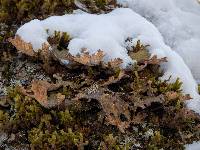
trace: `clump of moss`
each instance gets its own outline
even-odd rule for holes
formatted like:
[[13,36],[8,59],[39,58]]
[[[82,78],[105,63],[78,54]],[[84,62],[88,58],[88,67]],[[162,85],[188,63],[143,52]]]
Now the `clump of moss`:
[[[39,18],[41,19],[53,14],[61,15],[67,13],[71,13],[72,11],[73,10],[77,8],[75,4],[74,5],[74,0],[31,0],[33,1],[25,0],[1,0],[0,3],[0,21],[6,23],[10,25],[14,23],[19,23],[30,20],[30,19]],[[80,2],[86,4],[91,12],[100,12],[100,10],[106,10],[106,9],[110,3],[110,1],[104,0],[80,0]]]
[[9,50],[14,48],[8,44],[8,43],[7,39],[13,36],[17,29],[20,25],[33,19],[44,19],[50,16],[51,15],[62,15],[66,13],[71,13],[74,8],[75,10],[74,0],[61,0],[63,1],[57,0],[31,0],[33,1],[27,0],[1,0],[0,3],[0,17],[1,27],[0,27],[2,32],[0,34],[0,49],[3,49],[4,51]]
[[107,0],[80,0],[81,3],[85,4],[85,5],[89,11],[93,13],[106,12],[111,11],[109,10],[113,9],[114,6],[116,6],[116,2],[115,0],[111,1]]
[[[63,49],[67,50],[67,49],[69,42],[71,39],[68,33],[64,32],[56,31],[55,30],[54,35],[53,37],[49,37],[48,40],[50,44],[56,46],[56,48],[60,51],[65,50]],[[48,33],[48,30],[47,31]]]
[[8,125],[10,118],[10,117],[8,113],[3,111],[4,110],[0,110],[0,127],[1,131],[5,129],[5,126],[10,126]]
[[1,1],[0,2],[0,13],[1,15],[0,20],[7,23],[11,23],[12,20],[12,22],[15,20],[17,22],[24,20],[31,20],[29,19],[41,16],[39,17],[44,17],[53,13],[58,14],[62,14],[66,12],[64,11],[68,11],[70,12],[73,8],[73,0],[65,0],[61,1],[55,0],[43,0],[45,1],[39,0],[35,0],[31,1],[27,0],[20,0],[18,1],[14,0],[6,1],[8,0],[3,0]]
[[29,139],[31,142],[30,146],[32,150],[33,149],[72,149],[81,148],[83,149],[86,144],[87,146],[87,142],[84,142],[83,136],[81,133],[77,132],[73,132],[71,128],[70,128],[66,131],[62,130],[58,130],[52,131],[39,129],[37,128],[33,128],[29,133]]
[[[47,149],[45,148],[56,149],[65,148],[69,149],[78,147],[82,147],[88,143],[84,141],[83,134],[77,131],[73,132],[74,129],[69,128],[73,126],[73,119],[68,109],[62,110],[57,109],[53,110],[44,109],[39,103],[32,99],[28,97],[24,96],[19,93],[17,88],[9,91],[9,96],[11,100],[10,107],[10,111],[8,112],[0,111],[0,124],[1,130],[8,133],[17,134],[22,131],[24,132],[27,140],[24,144],[30,144],[30,148],[35,149]],[[16,136],[16,138],[14,143],[15,147],[19,142]]]
[[[23,95],[17,87],[9,92],[9,110],[2,110],[0,113],[1,119],[1,130],[9,134],[22,135],[20,140],[16,135],[16,139],[11,143],[15,146],[19,146],[21,142],[33,149],[75,149],[79,148],[86,149],[102,149],[106,148],[111,149],[135,148],[150,149],[183,149],[184,144],[190,143],[194,140],[199,140],[198,126],[200,122],[199,116],[192,112],[186,109],[184,103],[188,96],[181,93],[181,83],[178,78],[174,83],[158,80],[162,73],[159,69],[159,65],[148,65],[142,70],[137,70],[137,66],[124,72],[125,76],[116,80],[121,72],[120,68],[106,68],[100,65],[92,66],[79,65],[74,68],[65,68],[62,77],[63,83],[72,83],[73,87],[66,86],[60,91],[68,97],[63,105],[52,108],[44,108],[33,98]],[[110,100],[104,99],[99,99],[97,96],[90,99],[86,97],[77,97],[80,93],[85,94],[84,92],[95,95],[100,91],[107,95],[112,95]],[[108,103],[113,103],[117,108],[119,104],[127,108],[126,113],[121,110],[108,108],[112,105]],[[114,96],[112,92],[119,96],[117,102]],[[119,114],[119,116],[113,117],[110,113],[112,110],[114,115]],[[119,127],[123,127],[125,133],[123,133]],[[129,126],[123,126],[123,123],[128,123]],[[112,123],[116,120],[120,125]],[[110,114],[111,120],[106,119]],[[101,85],[100,87],[93,86],[96,84]],[[110,77],[114,78],[113,83]],[[11,144],[7,141],[7,145]]]

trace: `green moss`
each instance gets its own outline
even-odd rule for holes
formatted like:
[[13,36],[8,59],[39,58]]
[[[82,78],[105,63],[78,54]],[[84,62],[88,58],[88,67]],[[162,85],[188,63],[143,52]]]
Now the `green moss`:
[[166,80],[163,82],[159,80],[155,81],[155,78],[152,79],[154,86],[155,86],[157,87],[159,92],[164,93],[168,92],[169,91],[181,92],[182,83],[178,77],[174,83],[168,83],[167,84],[168,80]]
[[65,111],[61,111],[58,113],[60,121],[60,123],[64,125],[68,124],[73,121],[73,119],[69,112],[70,111],[66,109]]
[[28,142],[32,149],[48,149],[46,148],[54,149],[69,148],[69,149],[77,147],[83,147],[88,144],[84,140],[83,134],[77,131],[73,132],[68,126],[73,126],[73,119],[68,109],[63,110],[65,111],[59,110],[50,110],[42,108],[34,99],[21,95],[18,88],[9,90],[9,96],[12,101],[11,104],[11,108],[14,112],[7,113],[1,110],[0,111],[0,128],[4,131],[17,133],[23,130],[28,134]]
[[69,128],[66,132],[62,130],[51,131],[38,129],[37,128],[33,128],[30,132],[29,135],[29,139],[31,143],[31,148],[34,149],[56,149],[69,148],[71,149],[77,147],[82,147],[82,149],[88,143],[83,141],[83,136],[81,133],[77,132],[73,132],[72,129]]
[[108,5],[108,1],[106,0],[95,0],[95,2],[97,6],[98,7],[102,9],[105,9],[105,6]]
[[1,110],[0,111],[0,130],[2,131],[7,129],[5,128],[9,126],[9,122],[10,118],[9,114]]
[[[109,6],[111,2],[106,0],[79,0],[84,4],[85,4],[90,12],[94,13],[98,13],[104,11],[110,11]],[[116,1],[111,1],[114,3],[116,3]]]
[[4,70],[2,72],[3,77],[7,80],[10,81],[11,77],[12,79],[13,74],[11,69],[10,68],[10,63],[6,63],[4,66]]
[[100,149],[109,149],[120,150],[120,148],[119,144],[117,140],[117,137],[114,137],[113,134],[110,134],[104,137],[104,142],[101,143],[101,147],[98,148]]
[[115,70],[115,74],[114,76],[116,79],[119,75],[121,71],[121,69],[119,68],[115,68],[114,72]]
[[[64,10],[68,10],[68,11],[72,10],[73,6],[73,0],[61,0],[63,1],[55,0],[43,0],[45,1],[39,0],[31,0],[33,1],[25,0],[21,0],[17,1],[13,0],[8,1],[6,0],[1,0],[0,3],[0,12],[3,13],[8,14],[8,18],[5,20],[3,21],[11,21],[11,19],[13,19],[19,21],[28,19],[31,17],[40,16],[44,17],[48,15],[47,14],[55,13],[62,14],[64,13]],[[0,18],[1,21],[3,19],[1,18]]]
[[70,97],[71,94],[72,96],[72,89],[71,88],[67,86],[68,87],[63,87],[63,89],[62,94],[66,96],[66,97]]
[[[58,50],[60,51],[65,50],[67,49],[68,45],[68,44],[71,39],[68,33],[64,32],[56,31],[54,32],[54,36],[49,38],[48,41],[52,44],[56,45]],[[47,31],[48,33],[48,30]]]

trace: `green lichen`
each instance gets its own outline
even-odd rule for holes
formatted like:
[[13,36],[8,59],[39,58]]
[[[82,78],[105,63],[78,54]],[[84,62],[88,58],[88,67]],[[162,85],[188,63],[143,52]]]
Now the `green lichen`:
[[34,128],[30,131],[29,136],[29,138],[31,142],[31,148],[34,149],[60,149],[72,148],[79,147],[83,146],[87,144],[87,141],[85,144],[83,141],[83,137],[81,133],[76,132],[72,132],[72,129],[69,128],[67,132],[66,132],[62,130],[58,130],[51,132],[47,130],[43,130],[35,128]]

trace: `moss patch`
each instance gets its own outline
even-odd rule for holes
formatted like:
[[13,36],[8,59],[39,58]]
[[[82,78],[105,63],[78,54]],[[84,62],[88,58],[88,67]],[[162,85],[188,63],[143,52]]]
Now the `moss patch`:
[[[180,89],[181,83],[178,79],[175,83],[170,84],[165,81],[160,81],[158,78],[163,74],[159,70],[159,66],[153,65],[149,65],[139,72],[136,67],[125,71],[125,76],[117,81],[107,83],[111,76],[119,76],[119,71],[111,68],[106,68],[99,66],[88,67],[80,64],[77,68],[68,68],[62,76],[63,82],[72,82],[74,86],[69,88],[67,85],[64,90],[60,90],[68,97],[63,104],[50,109],[43,107],[36,101],[32,98],[23,95],[17,87],[9,91],[9,109],[0,110],[1,130],[11,135],[15,134],[15,138],[11,141],[4,141],[6,145],[18,146],[24,144],[33,149],[76,149],[80,148],[87,149],[102,149],[106,148],[113,149],[120,149],[134,147],[145,149],[184,149],[183,145],[199,139],[199,131],[198,127],[200,122],[199,116],[191,111],[186,109],[184,102],[188,96],[182,94]],[[107,102],[108,97],[96,96],[101,90],[103,95],[110,95]],[[127,110],[119,109],[121,105]],[[112,104],[116,108],[111,109]],[[20,139],[17,135],[21,135]],[[95,85],[98,84],[99,88]],[[118,99],[115,99],[117,95]]]

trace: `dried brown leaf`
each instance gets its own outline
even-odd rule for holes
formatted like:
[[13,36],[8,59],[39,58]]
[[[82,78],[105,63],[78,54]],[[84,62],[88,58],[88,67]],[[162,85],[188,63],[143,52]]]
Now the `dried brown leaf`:
[[[130,113],[128,108],[128,104],[127,104],[121,100],[121,99],[118,95],[110,94],[103,94],[100,99],[100,103],[102,107],[106,114],[106,120],[108,123],[109,124],[117,126],[120,131],[124,133],[126,128],[128,128],[131,122],[130,121]],[[120,117],[122,114],[126,119],[126,121],[122,121]]]
[[92,65],[101,64],[99,63],[103,61],[104,53],[103,51],[99,50],[94,54],[90,55],[87,51],[86,53],[85,50],[78,56],[74,56],[73,59],[74,61],[85,65]]
[[26,42],[22,40],[20,36],[16,35],[14,39],[10,38],[7,40],[13,44],[11,45],[14,45],[18,51],[27,55],[31,56],[35,56],[36,54],[34,51],[31,43],[26,43]]
[[[22,40],[20,36],[16,35],[14,39],[10,38],[9,41],[10,42],[16,47],[18,51],[27,55],[32,56],[38,56],[37,54],[39,53],[42,59],[43,59],[46,66],[44,67],[49,68],[48,63],[52,56],[62,62],[62,60],[67,60],[69,61],[91,66],[92,65],[98,65],[102,62],[105,55],[103,51],[101,50],[99,50],[95,53],[91,55],[87,52],[86,53],[86,49],[83,48],[81,54],[76,56],[72,56],[71,54],[66,51],[58,51],[55,47],[55,45],[52,45],[52,51],[49,51],[50,45],[47,43],[43,43],[42,46],[41,50],[38,50],[38,53],[34,51],[31,43],[28,43]],[[117,67],[123,62],[122,59],[118,58],[115,59],[110,61],[111,62],[105,63],[103,64],[108,67],[108,66],[113,67]]]
[[50,84],[48,82],[42,81],[37,82],[39,81],[34,81],[33,80],[32,85],[31,89],[33,93],[34,91],[34,96],[37,101],[41,103],[46,103],[48,99],[47,94],[48,89],[50,86]]
[[145,49],[141,49],[143,50],[140,50],[136,52],[129,52],[129,55],[132,59],[137,61],[138,62],[149,59],[149,54],[147,50]]
[[125,76],[126,76],[125,72],[122,70],[120,70],[120,72],[117,78],[114,76],[109,77],[108,81],[107,81],[103,84],[104,86],[114,83],[118,82],[120,80]]
[[172,91],[168,92],[166,94],[167,99],[170,100],[174,100],[178,98],[179,98],[180,94],[176,92]]
[[167,62],[167,57],[159,58],[158,59],[156,55],[153,56],[153,57],[149,59],[145,59],[138,62],[139,66],[139,69],[138,70],[140,71],[147,67],[147,65],[151,64],[152,65],[158,65],[164,62]]
[[139,124],[143,123],[146,116],[145,114],[139,113],[133,117],[131,121],[133,124]]
[[8,100],[9,102],[9,98],[6,96],[0,96],[0,107],[8,107],[9,105]]
[[193,118],[191,119],[196,119],[200,120],[200,116],[193,111],[186,108],[183,108],[178,111],[180,112],[177,112],[176,116],[175,114],[175,118],[183,118],[188,119]]
[[[30,89],[25,89],[22,87],[20,87],[20,92],[29,97],[31,97],[35,99],[43,106],[47,108],[55,106],[61,103],[65,98],[61,93],[55,94],[57,95],[53,97],[55,98],[51,100],[48,99],[48,91],[50,91],[57,90],[60,86],[61,88],[61,84],[53,84],[46,82],[48,81],[42,80],[36,80],[32,82],[31,87]],[[53,104],[54,102],[54,106]]]
[[177,92],[171,91],[169,92],[168,92],[165,94],[167,99],[169,100],[173,100],[178,99],[184,102],[184,101],[192,99],[189,94],[183,95]]
[[109,64],[104,66],[108,66],[112,68],[119,67],[123,62],[123,60],[119,58],[115,58],[115,59],[108,62],[108,63]]
[[148,107],[154,102],[163,103],[164,101],[164,96],[162,95],[155,97],[148,97],[144,99],[140,99],[136,101],[134,101],[134,105],[136,108],[139,107],[143,109],[144,109]]
[[[121,132],[125,132],[125,129],[128,128],[131,122],[130,119],[130,113],[128,108],[128,104],[122,100],[119,96],[119,95],[112,93],[109,94],[105,93],[105,89],[104,89],[97,85],[92,85],[92,86],[83,91],[84,92],[79,93],[75,99],[76,100],[84,98],[89,99],[97,99],[100,104],[104,113],[105,113],[106,117],[107,124],[110,124],[118,127],[118,128]],[[120,117],[122,114],[126,119],[126,121],[122,121]]]

